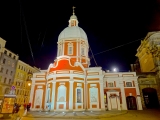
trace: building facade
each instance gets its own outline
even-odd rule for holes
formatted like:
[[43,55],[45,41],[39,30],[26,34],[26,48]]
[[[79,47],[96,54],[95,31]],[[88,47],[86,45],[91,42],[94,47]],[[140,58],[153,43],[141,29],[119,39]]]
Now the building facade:
[[50,64],[47,70],[42,70],[38,73],[33,73],[31,89],[30,100],[31,105],[31,110],[40,110],[63,111],[73,111],[96,110],[106,110],[104,109],[113,110],[113,109],[120,110],[135,109],[142,110],[142,108],[139,90],[137,83],[137,77],[135,72],[121,73],[107,73],[103,71],[101,67],[89,67],[90,61],[88,54],[89,47],[88,40],[87,36],[83,29],[78,26],[78,21],[77,17],[74,13],[70,18],[69,22],[69,26],[64,29],[60,34],[58,38],[58,42],[57,58],[53,61],[55,62]]
[[[138,73],[138,77],[140,74],[140,76],[138,79],[140,86],[141,92],[143,97],[142,98],[142,102],[144,106],[144,107],[151,108],[155,108],[158,106],[159,106],[157,102],[157,97],[160,105],[160,31],[155,31],[157,32],[149,32],[146,36],[144,40],[142,40],[140,46],[138,47],[136,56],[138,57],[139,62],[141,70],[141,73]],[[141,74],[143,74],[143,78],[142,76]],[[146,75],[149,74],[151,75]],[[153,102],[154,100],[155,102]]]
[[158,97],[159,93],[158,88],[158,79],[155,72],[145,72],[141,73],[137,73],[139,86],[142,103],[142,106],[145,108],[158,108],[159,106],[159,102]]
[[20,60],[18,60],[18,62],[16,66],[16,71],[14,79],[14,82],[12,86],[15,86],[16,102],[18,104],[28,104],[29,102],[30,92],[31,86],[30,86],[31,84],[29,83],[33,74],[33,73],[38,72],[39,72],[39,69],[35,67],[32,67],[29,65]]
[[5,48],[5,45],[6,41],[1,38],[0,39],[0,95],[3,96],[4,94],[8,94],[10,91],[12,84],[14,80],[14,77],[16,69],[17,62],[19,58],[19,56],[9,50]]
[[[108,110],[117,109],[117,105],[119,110],[142,110],[141,100],[139,88],[137,78],[138,78],[135,72],[108,72],[110,73],[104,72],[103,83],[104,83],[103,85],[105,102],[105,106],[106,106]],[[114,105],[114,109],[113,107]]]

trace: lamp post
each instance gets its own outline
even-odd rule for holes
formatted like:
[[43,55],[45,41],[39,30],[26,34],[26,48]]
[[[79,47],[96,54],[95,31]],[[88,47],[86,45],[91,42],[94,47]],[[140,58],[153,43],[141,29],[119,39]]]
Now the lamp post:
[[32,84],[31,78],[33,74],[30,72],[28,72],[28,77],[26,81],[26,89],[28,93],[24,95],[26,96],[25,97],[26,101],[25,101],[27,109],[28,111],[30,109],[31,103],[29,103],[29,99],[31,87],[31,82]]

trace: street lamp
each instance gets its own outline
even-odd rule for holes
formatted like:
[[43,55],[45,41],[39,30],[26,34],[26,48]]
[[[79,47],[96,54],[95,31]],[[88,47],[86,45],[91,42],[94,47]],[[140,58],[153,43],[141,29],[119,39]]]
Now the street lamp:
[[31,83],[28,83],[28,86],[31,86]]
[[117,72],[117,68],[113,68],[113,72]]

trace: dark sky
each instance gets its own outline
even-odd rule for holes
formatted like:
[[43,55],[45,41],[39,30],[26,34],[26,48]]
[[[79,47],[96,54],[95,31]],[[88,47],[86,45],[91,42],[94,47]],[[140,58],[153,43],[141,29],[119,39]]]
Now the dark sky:
[[[68,26],[68,21],[72,13],[72,6],[76,6],[75,12],[78,18],[79,22],[79,26],[86,32],[90,46],[94,54],[131,42],[141,38],[144,38],[149,31],[156,31],[160,30],[160,0],[95,0],[91,1],[73,0],[10,0],[1,0],[0,5],[0,36],[7,41],[6,48],[10,50],[19,55],[20,59],[21,60],[31,65],[32,66],[36,66],[42,69],[47,69],[49,64],[53,62],[56,57],[57,51],[57,44],[58,36],[63,29]],[[112,67],[117,67],[121,71],[128,71],[130,68],[130,64],[135,62],[136,58],[135,56],[137,48],[140,44],[140,40],[127,45],[96,55],[95,56],[98,66],[102,66],[104,70],[108,69],[112,69]],[[34,58],[35,64],[34,64],[30,49],[28,39],[30,42]],[[95,66],[93,59],[91,59],[91,66]],[[91,55],[91,52],[88,53]]]

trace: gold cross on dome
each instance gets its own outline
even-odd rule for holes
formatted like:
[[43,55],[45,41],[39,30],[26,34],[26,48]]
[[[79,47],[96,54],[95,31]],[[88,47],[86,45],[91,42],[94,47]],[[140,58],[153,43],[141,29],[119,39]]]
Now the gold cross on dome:
[[74,9],[77,8],[73,6],[72,8],[73,10],[73,16],[75,14]]

